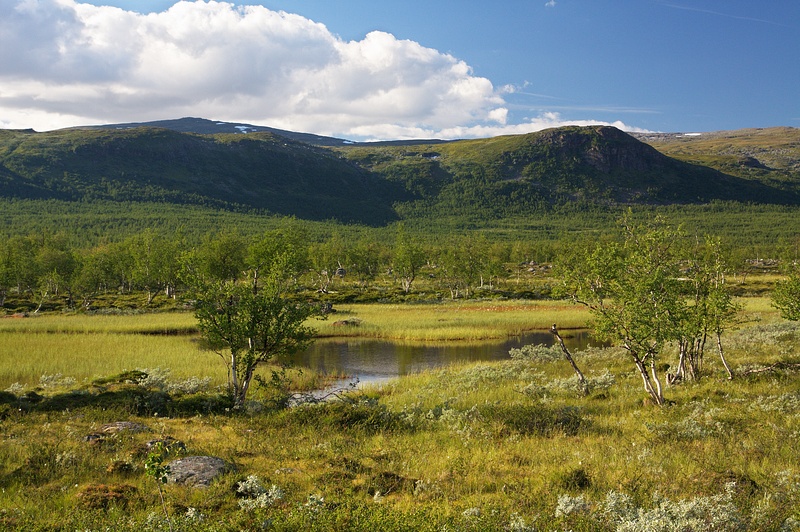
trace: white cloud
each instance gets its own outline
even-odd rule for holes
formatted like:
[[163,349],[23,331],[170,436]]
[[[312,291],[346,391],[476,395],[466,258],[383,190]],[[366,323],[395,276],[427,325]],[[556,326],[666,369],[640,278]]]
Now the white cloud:
[[260,6],[239,6],[213,1],[178,2],[166,11],[144,15],[108,6],[99,7],[70,0],[0,0],[0,111],[0,125],[46,130],[75,125],[199,116],[218,120],[248,122],[293,130],[353,138],[391,138],[484,136],[558,125],[558,116],[546,115],[522,124],[508,124],[508,109],[502,95],[514,92],[511,86],[496,89],[488,79],[474,75],[467,64],[453,56],[383,32],[371,32],[359,41],[344,41],[320,24],[297,15],[269,10]]

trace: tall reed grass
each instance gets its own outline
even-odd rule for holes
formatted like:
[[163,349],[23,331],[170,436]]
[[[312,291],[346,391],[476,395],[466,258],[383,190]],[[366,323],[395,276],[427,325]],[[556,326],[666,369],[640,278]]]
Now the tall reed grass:
[[192,313],[188,312],[171,312],[169,313],[150,313],[115,315],[93,314],[48,314],[38,315],[22,318],[8,318],[0,319],[0,334],[7,332],[34,333],[130,333],[153,334],[189,334],[197,331],[197,323]]
[[201,348],[197,338],[186,336],[163,336],[101,332],[93,334],[75,334],[32,332],[1,332],[0,340],[0,390],[14,383],[29,386],[35,386],[43,376],[59,374],[81,382],[116,374],[133,369],[168,369],[175,378],[202,377],[211,377],[213,384],[223,384],[226,378],[224,365],[215,353]]
[[357,304],[336,306],[337,312],[329,317],[327,321],[316,324],[320,336],[340,336],[347,335],[401,340],[432,341],[469,341],[505,338],[518,335],[528,331],[549,329],[552,323],[557,323],[561,329],[585,328],[589,318],[588,312],[583,308],[567,302],[551,301],[473,301],[429,304]]

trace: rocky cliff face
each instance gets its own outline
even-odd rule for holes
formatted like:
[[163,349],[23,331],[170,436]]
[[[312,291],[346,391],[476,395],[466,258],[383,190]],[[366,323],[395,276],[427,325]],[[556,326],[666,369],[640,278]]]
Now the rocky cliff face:
[[561,128],[543,132],[536,143],[549,144],[551,148],[550,153],[556,152],[558,157],[563,160],[583,163],[600,172],[609,174],[623,172],[647,172],[664,165],[668,158],[650,146],[639,141],[616,128],[607,126],[597,126],[582,128]]

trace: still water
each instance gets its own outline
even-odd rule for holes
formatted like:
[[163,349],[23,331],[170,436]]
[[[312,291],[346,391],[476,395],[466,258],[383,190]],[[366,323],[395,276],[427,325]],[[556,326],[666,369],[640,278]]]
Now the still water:
[[[399,376],[460,362],[488,361],[510,359],[509,350],[530,344],[552,345],[555,339],[550,332],[533,332],[505,340],[474,343],[453,342],[430,344],[411,344],[369,339],[319,339],[306,351],[295,356],[293,360],[294,365],[308,368],[325,373],[341,373],[349,376],[351,380],[363,383],[376,383]],[[591,339],[590,331],[562,331],[566,346],[573,352],[598,344]]]

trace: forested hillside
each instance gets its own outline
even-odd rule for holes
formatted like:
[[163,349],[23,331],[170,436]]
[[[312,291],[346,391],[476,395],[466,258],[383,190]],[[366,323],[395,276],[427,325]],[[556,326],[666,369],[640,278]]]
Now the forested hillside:
[[783,128],[691,136],[649,135],[639,140],[612,127],[565,127],[528,134],[473,140],[361,144],[297,133],[295,141],[266,128],[196,119],[156,122],[167,127],[148,127],[131,124],[46,132],[0,130],[0,198],[79,201],[86,205],[101,201],[202,206],[220,210],[294,216],[301,219],[382,226],[401,219],[411,223],[482,226],[492,221],[550,213],[641,206],[704,204],[723,202],[800,206],[800,164],[798,130]]
[[323,149],[267,133],[200,135],[153,128],[137,128],[121,130],[63,130],[46,133],[0,130],[0,196],[7,197],[92,201],[96,200],[139,201],[202,205],[231,210],[245,208],[315,220],[335,218],[343,222],[383,224],[396,218],[390,203],[400,194],[388,183]]
[[651,205],[705,203],[716,200],[781,204],[797,204],[798,197],[793,187],[778,188],[759,181],[726,174],[712,168],[667,157],[652,147],[615,128],[598,126],[594,127],[566,127],[523,135],[413,146],[361,146],[338,148],[351,160],[383,176],[391,182],[401,183],[418,201],[399,207],[404,216],[477,212],[482,216],[492,218],[524,213],[550,206],[576,203],[590,205],[647,204]]

